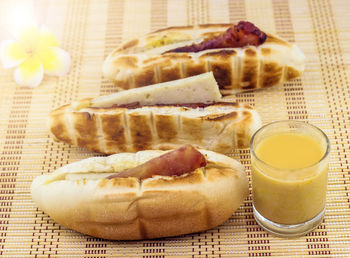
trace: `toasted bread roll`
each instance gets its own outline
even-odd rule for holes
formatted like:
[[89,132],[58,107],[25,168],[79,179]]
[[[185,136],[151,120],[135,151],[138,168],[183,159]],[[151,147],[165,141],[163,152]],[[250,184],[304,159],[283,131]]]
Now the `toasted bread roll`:
[[274,35],[268,34],[264,43],[257,46],[252,46],[210,49],[197,52],[167,52],[171,50],[185,46],[189,46],[214,37],[223,33],[231,24],[209,24],[178,27],[172,27],[156,31],[123,44],[111,53],[104,62],[103,69],[104,76],[115,82],[118,87],[125,89],[139,87],[174,80],[212,71],[223,95],[232,94],[240,91],[258,89],[277,85],[300,76],[304,69],[305,56],[295,44],[291,44]]
[[172,149],[189,142],[198,148],[203,148],[223,153],[231,152],[235,148],[243,148],[248,147],[251,136],[261,125],[261,121],[257,112],[247,105],[227,102],[220,102],[209,104],[174,105],[170,104],[129,107],[116,106],[99,108],[91,106],[91,99],[86,99],[73,105],[65,105],[51,112],[48,121],[48,126],[55,139],[71,144],[87,148],[94,151],[109,154],[124,152],[134,152],[149,149]]
[[164,153],[163,151],[143,151],[136,153],[125,153],[117,154],[107,157],[96,157],[87,159],[67,165],[50,174],[36,177],[31,186],[32,197],[39,207],[54,220],[64,226],[92,236],[114,240],[132,240],[165,237],[203,231],[220,225],[230,217],[243,201],[248,193],[248,181],[243,166],[238,162],[226,156],[205,150],[199,150],[207,158],[207,165],[180,176],[156,176],[141,180],[133,177],[107,179],[108,176],[126,169],[132,168]]

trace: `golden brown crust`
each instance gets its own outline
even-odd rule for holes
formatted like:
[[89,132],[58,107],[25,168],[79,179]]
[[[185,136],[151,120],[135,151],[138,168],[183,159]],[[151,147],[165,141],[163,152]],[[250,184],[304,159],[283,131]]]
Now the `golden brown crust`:
[[[256,89],[274,86],[297,77],[301,75],[304,69],[304,55],[296,46],[285,41],[276,36],[268,34],[265,42],[258,47],[252,46],[241,48],[232,48],[207,50],[196,53],[167,53],[162,55],[165,51],[181,44],[190,45],[203,39],[213,37],[228,28],[230,24],[207,24],[201,25],[165,28],[148,34],[132,44],[130,42],[109,55],[104,64],[104,76],[115,82],[117,86],[126,89],[179,79],[212,71],[223,95],[230,94],[240,91]],[[129,64],[124,63],[127,57],[132,59]]]
[[125,146],[126,146],[127,139],[126,132],[124,124],[125,124],[124,117],[125,117],[123,112],[115,112],[115,114],[100,114],[100,118],[102,130],[103,130],[103,135],[105,136],[105,140],[106,150],[111,149],[115,145],[119,146],[119,151],[123,152],[127,151]]
[[77,145],[83,147],[96,151],[100,148],[98,139],[97,116],[88,112],[73,112],[72,114],[74,121],[73,127],[75,134]]
[[242,72],[241,86],[245,89],[254,89],[258,88],[258,84],[259,61],[255,49],[247,48],[249,49],[245,49],[244,54]]
[[133,149],[137,150],[136,151],[148,149],[152,149],[151,148],[153,137],[152,132],[151,115],[150,113],[146,114],[142,114],[132,113],[127,116],[128,118],[128,123],[130,130],[130,137],[131,135]]
[[292,67],[287,67],[286,78],[288,80],[289,80],[299,77],[301,74],[301,72]]
[[[283,81],[283,68],[278,65],[279,64],[275,62],[271,62],[269,63],[267,62],[262,65],[263,75],[261,79],[262,81],[262,87],[268,87],[272,85],[278,84],[282,79]],[[288,80],[292,78],[287,79]]]
[[208,52],[202,55],[201,57],[204,58],[204,57],[208,59],[209,61],[210,66],[209,70],[213,71],[214,76],[216,80],[221,87],[222,88],[230,88],[232,84],[233,86],[233,82],[232,80],[234,79],[233,70],[232,63],[233,65],[232,57],[236,56],[238,52],[234,50],[230,50],[226,49],[227,50],[220,50]]
[[[253,108],[235,103],[220,103],[203,108],[197,109],[167,105],[159,106],[151,106],[133,109],[113,107],[99,108],[85,108],[75,112],[70,106],[53,111],[50,117],[49,129],[56,139],[71,144],[76,144],[94,151],[110,154],[128,151],[133,152],[149,149],[168,149],[178,147],[185,143],[190,143],[199,148],[204,148],[223,153],[227,153],[238,147],[243,148],[248,147],[251,136],[261,125],[260,117]],[[73,132],[68,129],[67,122],[63,117],[67,117]],[[57,127],[62,130],[57,134]]]
[[57,109],[50,114],[48,122],[50,129],[56,140],[61,140],[69,144],[74,144],[74,142],[71,137],[68,127],[69,123],[65,121],[65,115],[64,117],[65,109],[66,109],[68,105],[66,105]]
[[161,141],[168,142],[172,143],[172,142],[176,141],[177,136],[178,132],[177,127],[178,129],[177,118],[177,117],[173,115],[163,114],[155,114],[154,116],[154,120],[155,126],[157,133],[157,135]]
[[183,71],[184,77],[188,77],[193,76],[207,72],[208,72],[208,66],[206,61],[205,58],[203,58],[199,57],[197,61],[196,61],[191,58],[187,59],[188,60],[183,61],[182,66],[183,64],[184,73]]
[[[218,226],[228,219],[244,200],[248,193],[248,182],[243,166],[238,162],[226,156],[204,150],[200,150],[207,158],[209,166],[178,177],[172,177],[158,176],[140,181],[135,178],[120,178],[106,179],[105,171],[115,173],[122,170],[111,167],[130,163],[129,167],[135,166],[136,160],[150,159],[164,153],[160,151],[145,151],[134,154],[118,154],[107,157],[99,157],[91,158],[67,165],[50,174],[39,176],[33,182],[31,188],[32,198],[42,210],[49,214],[52,219],[64,226],[92,236],[115,240],[132,240],[173,236],[203,231]],[[94,179],[87,178],[86,174],[94,173],[100,176]],[[76,176],[73,180],[71,176]]]

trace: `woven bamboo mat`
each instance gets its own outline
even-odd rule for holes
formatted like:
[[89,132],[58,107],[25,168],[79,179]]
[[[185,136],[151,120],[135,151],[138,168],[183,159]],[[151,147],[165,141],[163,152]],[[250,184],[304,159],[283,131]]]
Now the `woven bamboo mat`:
[[[0,69],[0,255],[7,257],[39,256],[116,257],[237,257],[260,256],[322,256],[333,257],[350,255],[350,75],[350,25],[349,20],[350,4],[349,0],[291,0],[287,1],[277,0],[264,1],[244,0],[229,1],[223,0],[82,0],[50,1],[41,0],[32,5],[39,21],[49,26],[61,40],[61,47],[69,52],[72,58],[72,64],[69,74],[64,77],[46,77],[40,86],[34,89],[22,88],[15,85],[12,71]],[[250,20],[266,31],[274,32],[292,42],[296,42],[307,56],[306,71],[302,77],[286,84],[258,92],[239,94],[235,99],[254,105],[261,115],[264,123],[284,119],[304,120],[322,128],[330,138],[332,146],[326,214],[324,221],[316,230],[303,237],[291,240],[274,237],[260,228],[253,219],[251,197],[248,197],[236,213],[222,225],[206,232],[177,237],[145,241],[107,241],[83,235],[59,226],[34,205],[29,191],[32,178],[44,173],[48,173],[61,166],[96,154],[83,149],[54,142],[49,136],[45,126],[45,120],[50,110],[77,99],[107,94],[115,90],[112,84],[102,77],[101,66],[106,55],[122,41],[163,27],[199,23],[235,22],[239,20]],[[245,166],[250,174],[249,150],[242,150],[234,154]],[[1,0],[0,13],[5,14],[8,6],[14,4],[12,0]],[[1,41],[10,37],[2,26],[0,32]],[[4,22],[2,14],[0,22]]]

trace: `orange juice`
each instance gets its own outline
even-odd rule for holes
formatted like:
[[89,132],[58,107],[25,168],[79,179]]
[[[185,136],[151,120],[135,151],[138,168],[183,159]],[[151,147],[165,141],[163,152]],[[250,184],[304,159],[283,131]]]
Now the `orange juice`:
[[[256,155],[265,163],[279,169],[287,169],[289,172],[270,169],[262,171],[253,163],[252,166],[254,204],[256,209],[266,218],[272,221],[283,224],[299,224],[312,218],[322,211],[325,205],[325,200],[327,180],[327,167],[320,170],[316,167],[311,167],[321,159],[324,154],[322,147],[316,140],[307,135],[290,133],[282,133],[265,138],[256,148]],[[301,169],[306,167],[306,169],[297,171],[296,169]],[[303,175],[300,175],[301,171]]]
[[[324,212],[326,198],[327,184],[328,162],[329,143],[327,138],[322,131],[305,123],[299,122],[284,121],[284,124],[272,123],[271,128],[268,126],[259,130],[253,137],[251,145],[252,160],[252,179],[253,201],[254,208],[259,215],[271,222],[283,225],[300,225],[311,220]],[[262,223],[257,220],[260,224],[269,230],[268,226]],[[288,227],[284,230],[287,231]]]
[[255,151],[257,155],[261,160],[270,165],[277,168],[284,169],[298,169],[310,166],[318,162],[322,158],[324,151],[319,143],[314,139],[309,136],[304,134],[292,133],[279,133],[279,134],[271,136],[265,139],[257,146]]

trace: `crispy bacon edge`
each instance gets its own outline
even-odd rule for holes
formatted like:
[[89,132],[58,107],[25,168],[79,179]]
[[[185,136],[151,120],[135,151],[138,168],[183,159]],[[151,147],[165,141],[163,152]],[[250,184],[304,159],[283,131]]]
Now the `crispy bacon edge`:
[[264,43],[267,37],[265,33],[263,32],[252,23],[245,21],[241,21],[236,25],[232,26],[229,28],[222,34],[216,37],[202,41],[201,43],[195,44],[188,46],[181,47],[169,50],[162,54],[176,52],[174,53],[187,52],[198,52],[211,49],[224,48],[235,48],[242,47],[250,45],[257,46]]
[[207,162],[203,154],[202,154],[191,145],[188,144],[160,156],[150,160],[136,167],[125,170],[107,177],[107,179],[118,178],[122,178],[135,177],[141,180],[146,178],[150,178],[155,175],[168,176],[179,176],[193,171],[198,168],[206,166]]

